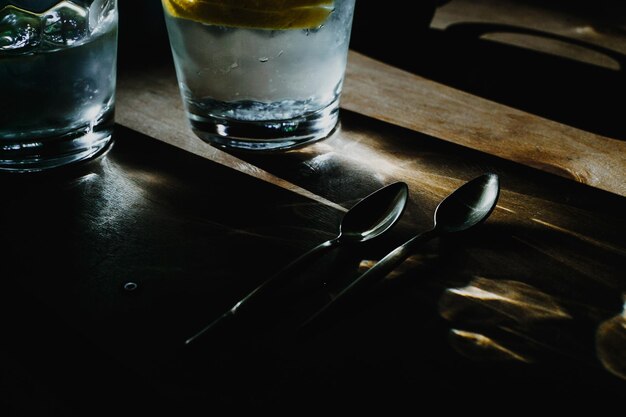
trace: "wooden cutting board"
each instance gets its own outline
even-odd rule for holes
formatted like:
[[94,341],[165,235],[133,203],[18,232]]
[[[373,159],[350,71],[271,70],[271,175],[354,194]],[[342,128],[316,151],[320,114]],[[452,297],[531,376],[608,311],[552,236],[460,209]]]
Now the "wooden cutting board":
[[342,102],[342,107],[358,113],[512,161],[526,165],[621,195],[626,197],[626,142],[592,133],[542,118],[447,86],[385,64],[353,51],[350,55]]

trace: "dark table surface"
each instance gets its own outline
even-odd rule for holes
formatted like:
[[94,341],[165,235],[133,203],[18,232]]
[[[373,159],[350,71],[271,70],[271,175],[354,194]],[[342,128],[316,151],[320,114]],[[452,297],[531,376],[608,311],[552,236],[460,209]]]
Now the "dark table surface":
[[[4,416],[108,416],[134,414],[201,415],[248,409],[284,409],[297,414],[314,408],[368,410],[401,407],[415,413],[433,405],[440,411],[476,409],[489,414],[550,405],[562,411],[590,403],[600,415],[626,393],[626,276],[626,200],[622,196],[343,109],[340,132],[323,142],[294,152],[272,155],[236,155],[238,161],[259,170],[257,175],[184,150],[123,125],[117,125],[113,147],[92,162],[43,174],[0,176],[1,281],[0,414]],[[381,239],[355,248],[339,247],[300,273],[253,317],[185,347],[184,340],[286,264],[319,243],[334,236],[345,210],[379,187],[401,179],[410,185],[410,201],[399,223]],[[393,273],[307,332],[297,332],[298,325],[358,274],[408,238],[432,225],[432,214],[438,202],[461,183],[485,172],[497,172],[503,185],[498,207],[484,225],[470,232],[431,241]],[[505,76],[490,84],[476,72],[453,79],[454,70],[435,72],[435,65],[413,66],[409,59],[403,67],[462,89],[566,123],[576,124],[571,105],[558,114],[542,114],[539,101],[524,97],[522,89],[509,89],[510,96],[498,97],[493,87],[505,82]],[[602,131],[598,122],[607,116],[599,106],[597,114],[584,114],[580,127],[623,140],[623,124],[615,119]],[[120,70],[170,65],[169,56],[153,51],[151,60],[122,55]],[[435,15],[432,27],[421,35],[433,42],[443,41],[437,26],[445,17]],[[398,58],[373,47],[358,50],[390,63]],[[571,8],[554,4],[559,13],[572,16],[584,9],[582,2]],[[468,3],[454,0],[441,8],[452,16]],[[476,1],[483,9],[498,2]],[[623,22],[612,22],[614,30],[624,30]],[[517,2],[537,8],[537,2]]]

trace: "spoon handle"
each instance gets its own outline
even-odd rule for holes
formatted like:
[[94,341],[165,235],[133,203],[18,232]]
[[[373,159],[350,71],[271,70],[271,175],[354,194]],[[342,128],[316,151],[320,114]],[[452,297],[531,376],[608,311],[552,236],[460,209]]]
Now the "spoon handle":
[[300,328],[305,328],[321,317],[329,312],[343,301],[353,294],[367,285],[383,278],[410,256],[418,246],[433,238],[438,234],[437,230],[434,228],[412,238],[389,253],[371,268],[362,274],[340,292],[330,301],[303,323]]
[[222,326],[236,318],[241,312],[241,310],[247,310],[250,304],[261,298],[263,294],[283,283],[306,264],[317,258],[338,243],[338,237],[330,240],[326,241],[311,249],[287,265],[249,293],[232,307],[211,323],[185,341],[186,346],[191,343],[210,330]]

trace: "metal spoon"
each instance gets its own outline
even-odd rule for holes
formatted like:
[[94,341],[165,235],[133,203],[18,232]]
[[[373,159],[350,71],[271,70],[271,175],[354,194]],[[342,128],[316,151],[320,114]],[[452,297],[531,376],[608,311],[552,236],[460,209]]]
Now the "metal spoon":
[[246,307],[270,289],[286,281],[298,268],[302,267],[305,263],[314,259],[333,247],[340,244],[355,244],[367,241],[381,235],[395,224],[403,212],[408,198],[408,185],[403,182],[395,182],[376,191],[362,199],[345,214],[340,225],[338,235],[334,238],[324,242],[310,250],[293,261],[238,302],[221,316],[193,336],[186,340],[184,344],[189,344],[208,331],[213,328],[235,318]]
[[444,234],[458,232],[472,228],[487,219],[495,207],[499,196],[499,179],[497,175],[492,173],[486,173],[464,184],[439,203],[434,214],[434,224],[431,229],[415,236],[388,254],[344,289],[334,298],[302,324],[300,328],[305,328],[318,318],[337,305],[340,301],[366,284],[383,278],[413,253],[422,244],[431,239]]

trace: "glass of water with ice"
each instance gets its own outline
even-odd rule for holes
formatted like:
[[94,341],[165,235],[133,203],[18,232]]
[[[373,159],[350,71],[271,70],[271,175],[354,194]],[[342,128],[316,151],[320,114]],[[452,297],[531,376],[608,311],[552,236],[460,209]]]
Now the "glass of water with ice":
[[289,149],[327,137],[337,125],[339,104],[347,58],[355,0],[162,0],[168,32],[180,90],[191,127],[198,137],[215,146],[230,149],[262,151]]
[[112,137],[115,97],[117,45],[117,0],[0,0],[0,171],[28,172],[45,170],[92,158],[108,147]]

